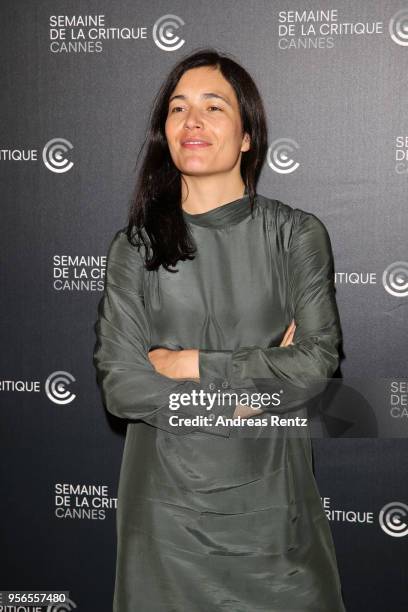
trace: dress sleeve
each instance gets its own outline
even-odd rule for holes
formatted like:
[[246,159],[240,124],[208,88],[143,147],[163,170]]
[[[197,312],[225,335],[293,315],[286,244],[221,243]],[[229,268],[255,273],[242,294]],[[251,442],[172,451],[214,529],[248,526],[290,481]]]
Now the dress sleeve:
[[[150,347],[150,331],[145,309],[143,293],[143,262],[140,252],[130,244],[124,230],[119,230],[114,237],[108,251],[104,292],[98,307],[98,317],[95,325],[96,341],[93,353],[93,362],[97,372],[97,378],[107,410],[112,414],[121,418],[142,420],[153,426],[175,434],[184,434],[199,431],[229,437],[231,428],[216,424],[216,418],[219,413],[232,415],[235,409],[234,405],[227,406],[214,404],[209,412],[200,403],[198,394],[195,405],[184,405],[173,394],[190,393],[194,392],[206,394],[201,384],[193,379],[176,380],[158,373],[148,358]],[[176,426],[170,423],[169,419],[172,415],[191,418],[195,416],[211,417],[209,422],[201,426]],[[178,400],[171,405],[178,405],[177,410],[171,411],[170,402],[173,398]]]
[[340,320],[335,297],[333,257],[329,235],[323,223],[313,214],[297,209],[298,215],[295,220],[288,248],[287,258],[289,303],[296,326],[293,344],[285,347],[276,346],[265,348],[255,346],[241,347],[232,351],[201,350],[199,354],[200,376],[205,387],[213,378],[224,379],[232,389],[246,389],[254,387],[254,380],[261,378],[270,392],[282,391],[280,404],[273,406],[266,405],[263,410],[280,414],[296,407],[322,392],[339,365],[339,347],[341,340]]

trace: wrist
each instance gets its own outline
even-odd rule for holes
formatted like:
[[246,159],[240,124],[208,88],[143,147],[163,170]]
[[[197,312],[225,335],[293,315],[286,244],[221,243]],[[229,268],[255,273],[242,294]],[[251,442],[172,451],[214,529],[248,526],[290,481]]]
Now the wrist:
[[199,378],[199,351],[196,349],[185,349],[180,352],[180,365],[183,373],[183,377],[190,378]]

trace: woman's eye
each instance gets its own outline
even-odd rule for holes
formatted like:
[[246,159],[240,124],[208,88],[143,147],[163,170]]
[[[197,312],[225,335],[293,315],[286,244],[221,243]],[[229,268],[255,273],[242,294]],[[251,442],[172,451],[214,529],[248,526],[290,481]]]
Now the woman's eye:
[[[182,112],[183,108],[184,107],[173,107],[170,111],[170,113],[176,113],[181,110]],[[223,110],[219,107],[215,106],[211,105],[213,106],[207,107],[211,110],[215,109],[216,110],[221,111]]]

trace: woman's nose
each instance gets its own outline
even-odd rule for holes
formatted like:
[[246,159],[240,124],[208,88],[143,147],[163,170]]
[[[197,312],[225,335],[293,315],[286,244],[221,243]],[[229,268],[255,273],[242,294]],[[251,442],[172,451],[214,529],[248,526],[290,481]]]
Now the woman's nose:
[[202,126],[202,118],[200,113],[198,109],[190,108],[187,112],[185,118],[185,126],[187,127],[191,127]]

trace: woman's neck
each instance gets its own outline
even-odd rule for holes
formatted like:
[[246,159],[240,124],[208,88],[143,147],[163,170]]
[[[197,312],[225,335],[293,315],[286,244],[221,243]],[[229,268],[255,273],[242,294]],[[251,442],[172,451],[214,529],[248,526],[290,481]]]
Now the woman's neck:
[[[200,181],[195,177],[188,176],[183,178],[182,185],[182,208],[187,212],[193,214],[199,214],[210,210],[223,204],[237,199],[242,197],[245,189],[245,185],[241,177],[231,181],[231,177],[221,179],[219,174],[216,180],[212,180],[202,177]],[[183,183],[185,179],[187,186]]]

